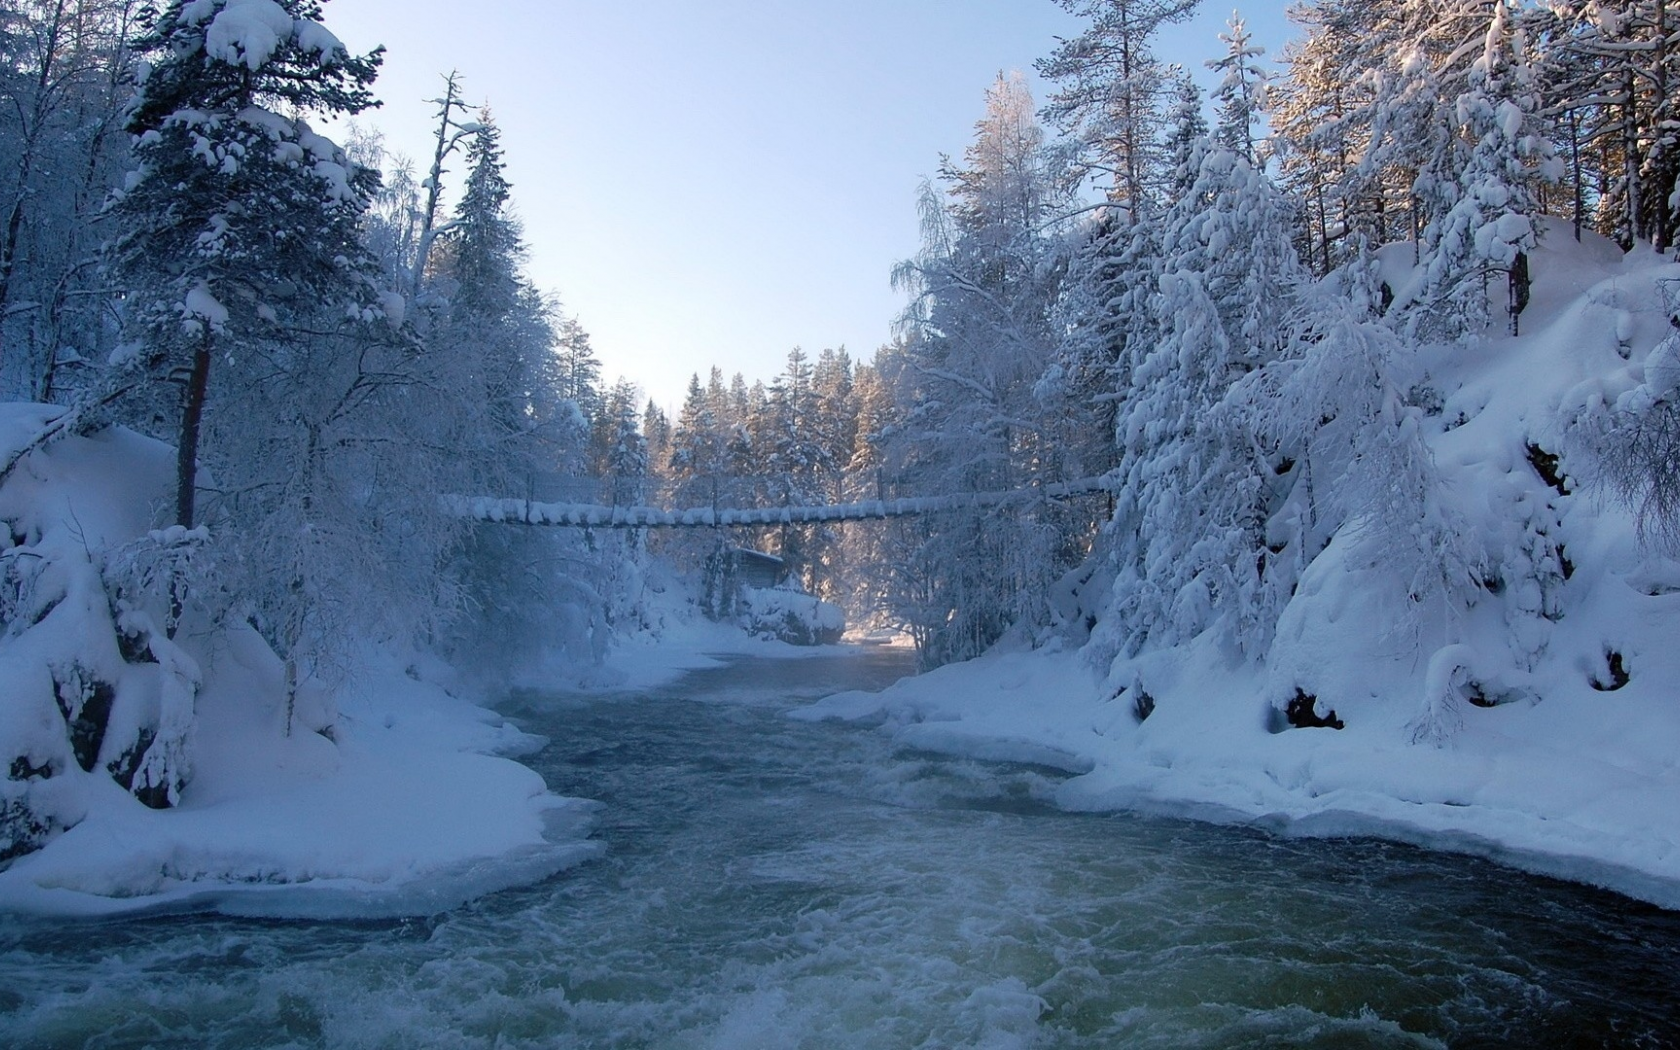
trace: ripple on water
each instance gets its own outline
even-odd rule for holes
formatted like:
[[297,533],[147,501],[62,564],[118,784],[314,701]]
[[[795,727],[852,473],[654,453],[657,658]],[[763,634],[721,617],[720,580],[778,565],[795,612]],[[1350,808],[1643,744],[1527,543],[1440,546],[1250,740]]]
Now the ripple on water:
[[1680,917],[1589,890],[1383,842],[1281,840],[1257,831],[1137,816],[1067,816],[1048,809],[1057,773],[896,751],[880,733],[782,719],[789,698],[883,679],[886,663],[819,659],[705,671],[681,689],[639,697],[520,699],[522,715],[553,742],[532,760],[557,791],[602,799],[603,859],[533,887],[502,893],[430,920],[363,924],[285,923],[183,918],[61,928],[16,923],[0,930],[0,1040],[15,1046],[803,1048],[1680,1046],[1673,983],[1680,966]]

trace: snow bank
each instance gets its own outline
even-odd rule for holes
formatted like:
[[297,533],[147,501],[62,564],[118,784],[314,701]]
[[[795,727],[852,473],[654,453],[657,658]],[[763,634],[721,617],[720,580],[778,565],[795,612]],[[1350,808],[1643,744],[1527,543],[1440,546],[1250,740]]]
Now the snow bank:
[[[1552,222],[1534,262],[1534,296],[1521,337],[1423,349],[1422,372],[1440,400],[1425,433],[1445,499],[1487,578],[1467,605],[1416,607],[1389,552],[1364,542],[1357,522],[1341,530],[1304,570],[1263,656],[1244,660],[1214,630],[1187,643],[1091,666],[1086,653],[1003,651],[901,683],[880,696],[838,695],[801,715],[877,720],[906,747],[1041,763],[1079,774],[1060,788],[1060,804],[1074,809],[1156,808],[1308,834],[1374,834],[1488,856],[1519,867],[1593,883],[1680,909],[1680,750],[1680,562],[1642,548],[1628,510],[1583,483],[1568,425],[1581,405],[1604,404],[1644,380],[1649,356],[1671,330],[1662,288],[1680,279],[1680,264],[1644,249],[1624,255],[1600,237],[1575,243],[1564,226]],[[1404,285],[1409,254],[1384,250],[1390,278]]]
[[598,854],[599,844],[586,840],[596,803],[551,795],[539,775],[498,753],[520,753],[542,745],[489,712],[371,657],[367,674],[340,694],[333,741],[314,731],[283,736],[279,663],[259,639],[244,633],[227,640],[212,660],[207,687],[199,698],[195,772],[177,808],[158,812],[139,805],[112,785],[85,783],[87,816],[40,851],[21,858],[0,875],[0,907],[25,913],[97,915],[189,910],[272,917],[369,918],[434,913],[490,892],[539,880]]
[[1033,763],[1077,774],[1058,788],[1057,803],[1070,810],[1140,809],[1225,822],[1252,822],[1285,833],[1334,836],[1368,834],[1488,857],[1520,868],[1598,885],[1666,907],[1680,908],[1680,778],[1671,745],[1680,735],[1680,706],[1657,695],[1619,709],[1620,727],[1612,730],[1583,697],[1476,710],[1448,747],[1412,744],[1403,717],[1348,720],[1347,728],[1273,731],[1264,679],[1249,669],[1231,669],[1218,652],[1184,653],[1186,661],[1151,684],[1155,710],[1141,723],[1131,696],[1109,697],[1078,652],[1000,652],[901,681],[880,694],[840,693],[792,713],[806,720],[844,719],[878,724],[903,747],[979,759]]
[[[0,489],[0,517],[10,529],[0,564],[8,574],[0,591],[0,806],[0,908],[26,913],[92,915],[190,909],[257,915],[370,917],[434,912],[490,891],[548,876],[597,852],[586,838],[592,804],[551,795],[538,775],[504,756],[540,745],[493,714],[450,695],[418,666],[371,648],[353,678],[329,692],[317,684],[300,692],[294,732],[287,735],[283,665],[250,628],[184,618],[174,633],[161,629],[161,611],[113,582],[142,576],[147,557],[186,557],[204,537],[202,530],[151,530],[172,476],[173,450],[125,431],[112,429],[88,438],[68,438],[28,456]],[[54,412],[35,405],[0,405],[0,447],[20,448]]]

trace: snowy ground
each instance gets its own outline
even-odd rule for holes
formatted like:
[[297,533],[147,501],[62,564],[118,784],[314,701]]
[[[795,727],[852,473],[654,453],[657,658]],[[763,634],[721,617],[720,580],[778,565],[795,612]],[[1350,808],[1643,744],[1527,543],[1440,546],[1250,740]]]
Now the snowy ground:
[[1481,854],[1520,868],[1591,883],[1672,908],[1680,908],[1680,772],[1671,743],[1680,738],[1680,705],[1655,699],[1617,704],[1626,726],[1617,740],[1585,697],[1484,709],[1443,749],[1412,744],[1404,736],[1404,719],[1357,721],[1345,728],[1268,732],[1269,705],[1251,675],[1188,664],[1172,690],[1147,721],[1138,723],[1127,700],[1107,701],[1095,674],[1076,653],[996,652],[901,682],[880,694],[841,693],[794,713],[806,719],[839,718],[877,722],[903,747],[984,759],[1037,763],[1079,774],[1059,787],[1057,803],[1072,810],[1142,809],[1223,821],[1253,822],[1286,833],[1317,835],[1372,834],[1437,848]]
[[487,711],[393,669],[341,694],[336,744],[312,732],[283,737],[276,710],[253,709],[234,692],[211,685],[201,697],[196,772],[176,809],[148,810],[116,787],[89,779],[85,820],[0,874],[0,908],[27,913],[98,915],[187,910],[278,917],[372,917],[434,913],[495,890],[534,881],[595,855],[598,847],[586,839],[594,803],[552,795],[538,775],[506,757],[541,745]]

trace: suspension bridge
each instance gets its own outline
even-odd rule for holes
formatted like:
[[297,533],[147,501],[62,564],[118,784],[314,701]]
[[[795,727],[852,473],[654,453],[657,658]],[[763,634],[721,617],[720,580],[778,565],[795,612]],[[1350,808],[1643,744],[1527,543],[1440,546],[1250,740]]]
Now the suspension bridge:
[[1098,494],[1112,493],[1117,486],[1113,477],[1099,476],[1003,490],[798,506],[743,507],[710,506],[679,509],[643,506],[510,498],[458,496],[446,497],[450,509],[461,517],[482,522],[536,526],[597,528],[685,528],[760,527],[885,519]]

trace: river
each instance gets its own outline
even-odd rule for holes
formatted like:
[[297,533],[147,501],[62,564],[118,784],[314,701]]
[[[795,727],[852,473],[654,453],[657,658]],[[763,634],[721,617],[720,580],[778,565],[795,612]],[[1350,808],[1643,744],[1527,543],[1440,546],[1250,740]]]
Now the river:
[[549,880],[424,920],[366,923],[266,922],[205,916],[90,924],[0,923],[0,1045],[23,1047],[687,1047],[752,1048],[1277,1047],[1680,1047],[1680,916],[1600,891],[1511,872],[1483,861],[1368,840],[1305,840],[1155,816],[1059,814],[1044,802],[1062,773],[895,751],[884,735],[853,726],[793,722],[783,712],[839,688],[879,688],[909,668],[900,652],[864,655],[740,661],[637,696],[516,695],[504,710],[552,744],[529,760],[559,793],[600,799],[604,857]]

